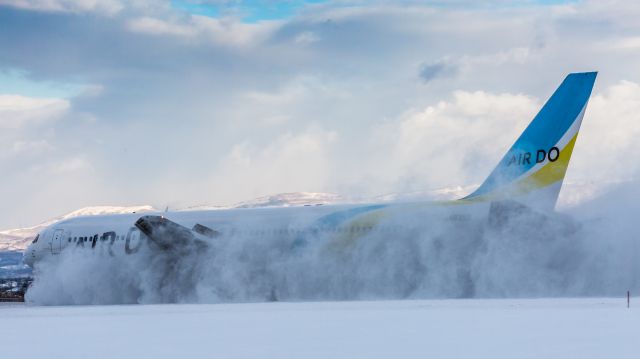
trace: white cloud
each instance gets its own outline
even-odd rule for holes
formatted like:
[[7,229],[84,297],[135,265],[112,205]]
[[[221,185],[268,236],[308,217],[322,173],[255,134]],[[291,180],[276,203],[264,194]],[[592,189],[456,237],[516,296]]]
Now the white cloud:
[[37,154],[52,150],[54,148],[48,141],[44,140],[18,140],[13,143],[11,150],[12,154],[16,155],[28,153],[33,154]]
[[97,84],[87,84],[89,85],[85,85],[81,92],[77,95],[79,96],[92,97],[97,97],[101,95],[104,91],[104,86]]
[[39,123],[56,119],[68,111],[70,107],[69,101],[63,99],[51,98],[34,98],[18,95],[0,95],[0,128],[9,129],[16,129],[32,123]]
[[160,36],[161,35],[170,35],[203,40],[215,44],[229,46],[246,46],[255,44],[267,38],[276,29],[280,26],[279,22],[273,21],[254,23],[243,23],[241,20],[233,18],[214,18],[196,15],[189,15],[185,17],[170,19],[163,19],[148,17],[135,18],[128,22],[127,26],[130,31]]
[[[265,126],[277,126],[287,123],[291,124],[304,122],[311,123],[316,122],[328,114],[313,113],[313,108],[320,106],[316,103],[321,100],[333,103],[346,100],[353,95],[333,84],[328,83],[321,78],[306,75],[294,77],[280,86],[266,90],[251,90],[238,94],[237,100],[229,105],[233,118],[237,118],[239,123],[259,123]],[[317,104],[310,105],[313,101]]]
[[292,117],[285,115],[275,115],[271,116],[261,117],[259,119],[260,123],[266,126],[279,126],[284,124],[290,121]]
[[131,31],[155,35],[165,35],[188,36],[195,36],[197,30],[195,27],[185,24],[172,23],[167,21],[149,17],[142,17],[128,21],[128,27]]
[[78,13],[89,12],[103,14],[109,16],[117,14],[124,9],[125,5],[122,1],[116,0],[0,0],[0,5],[7,5],[23,9],[30,10],[56,12],[65,12]]
[[313,32],[309,31],[304,31],[299,34],[295,37],[294,42],[300,44],[310,44],[316,42],[320,40],[319,36]]
[[62,175],[67,174],[80,173],[78,172],[93,170],[91,165],[87,159],[82,156],[77,155],[73,157],[65,159],[57,163],[51,165],[48,170],[53,173]]
[[635,50],[640,49],[640,36],[632,36],[630,37],[625,37],[612,42],[613,43],[604,43],[603,45],[608,47],[612,47],[615,49],[631,50]]
[[402,115],[399,120],[377,129],[375,147],[383,149],[379,156],[387,166],[385,173],[379,174],[387,177],[387,181],[401,181],[393,185],[402,185],[403,181],[418,179],[416,183],[409,184],[420,188],[407,188],[411,190],[475,183],[482,180],[534,116],[539,106],[538,101],[528,96],[509,94],[494,94],[481,91],[472,92],[455,91],[451,100],[440,102],[421,110],[411,110]]
[[259,146],[246,142],[235,145],[225,157],[215,171],[210,181],[210,187],[217,190],[216,199],[225,202],[235,202],[239,198],[250,198],[275,193],[310,190],[324,190],[331,176],[330,146],[334,141],[337,134],[321,130],[309,130],[302,133],[296,134],[288,133],[263,146]]
[[196,16],[192,16],[194,24],[203,34],[209,38],[212,42],[225,45],[233,45],[240,46],[258,43],[269,37],[273,31],[279,27],[282,23],[275,21],[266,21],[252,24],[244,23],[237,19],[229,18],[218,19],[202,16]]
[[640,152],[640,122],[637,117],[640,112],[640,84],[629,81],[622,81],[593,95],[588,106],[584,121],[576,145],[576,155],[572,158],[572,162],[567,175],[570,180],[608,181],[635,178],[640,174],[640,164],[637,160],[637,156]]
[[491,54],[485,54],[474,56],[467,56],[462,59],[462,62],[470,66],[481,66],[485,65],[498,66],[503,65],[508,63],[523,64],[527,62],[531,56],[532,50],[526,47],[517,47],[501,51]]

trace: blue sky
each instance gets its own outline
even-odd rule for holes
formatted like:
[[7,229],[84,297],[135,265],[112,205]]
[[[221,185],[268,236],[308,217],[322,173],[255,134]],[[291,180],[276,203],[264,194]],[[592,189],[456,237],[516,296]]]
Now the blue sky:
[[34,97],[44,97],[69,98],[77,95],[82,92],[83,86],[82,84],[67,83],[59,81],[38,81],[29,78],[29,73],[24,70],[10,69],[5,69],[0,72],[0,93],[11,93]]
[[[640,111],[640,24],[640,4],[621,0],[566,2],[493,2],[490,7],[464,1],[446,2],[339,1],[313,2],[229,2],[214,6],[191,2],[150,1],[146,2],[64,0],[34,1],[0,0],[0,109],[0,229],[31,225],[83,206],[152,204],[159,208],[209,204],[223,205],[274,193],[302,191],[333,192],[357,198],[443,188],[470,188],[480,183],[558,83],[568,72],[600,70],[576,152],[566,180],[577,182],[635,178],[640,163],[617,160],[639,150],[640,126],[634,115]],[[591,165],[594,158],[600,159],[598,168]]]
[[174,0],[170,2],[173,8],[182,10],[194,14],[215,17],[228,14],[238,16],[245,22],[249,23],[267,20],[280,20],[289,18],[293,16],[304,7],[309,5],[325,3],[325,0],[293,1],[274,1],[262,0],[209,2],[181,1]]
[[[194,1],[172,0],[171,7],[194,14],[213,17],[217,17],[230,13],[236,13],[243,21],[252,22],[267,20],[280,20],[290,18],[309,5],[326,4],[330,1],[324,0],[286,1],[258,0],[232,1]],[[553,5],[574,3],[578,0],[527,0],[523,1],[505,1],[477,3],[450,1],[401,1],[396,3],[407,6],[426,5],[441,7],[452,7],[491,6],[500,7],[538,5]],[[351,3],[347,2],[332,2],[337,6],[367,5],[363,1]],[[382,3],[378,1],[371,1],[372,5]]]
[[[233,1],[194,1],[172,0],[171,7],[194,14],[212,17],[218,17],[226,15],[236,15],[244,21],[249,23],[267,20],[281,20],[290,18],[311,5],[326,4],[330,2],[325,0],[287,1],[257,0]],[[483,7],[487,6],[494,7],[527,6],[532,5],[554,5],[574,3],[578,0],[526,0],[524,1],[505,1],[476,3],[452,1],[399,1],[398,4],[407,6],[426,5],[440,7]],[[343,6],[366,5],[368,2],[338,2],[334,1],[332,6]],[[371,5],[380,4],[380,1],[370,1]]]

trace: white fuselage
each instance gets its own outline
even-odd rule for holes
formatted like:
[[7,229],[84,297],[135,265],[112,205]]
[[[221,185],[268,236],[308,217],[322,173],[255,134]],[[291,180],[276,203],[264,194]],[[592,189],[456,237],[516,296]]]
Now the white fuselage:
[[[25,252],[25,262],[31,266],[44,257],[58,254],[67,249],[98,252],[110,255],[123,255],[136,253],[147,237],[135,225],[136,221],[143,216],[153,215],[160,216],[191,230],[197,224],[212,230],[222,239],[238,236],[253,237],[258,239],[311,237],[321,235],[337,240],[352,240],[374,232],[394,233],[419,231],[428,227],[446,224],[455,227],[487,218],[488,203],[467,203],[463,201],[446,202],[427,202],[383,204],[337,205],[310,205],[291,207],[168,212],[160,213],[139,213],[78,217],[56,223],[42,231]],[[205,241],[214,240],[194,232],[195,237]]]

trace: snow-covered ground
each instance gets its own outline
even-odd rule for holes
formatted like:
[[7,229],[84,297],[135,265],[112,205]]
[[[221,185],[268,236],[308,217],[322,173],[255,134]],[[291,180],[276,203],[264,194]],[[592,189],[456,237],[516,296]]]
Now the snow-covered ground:
[[0,305],[0,347],[3,358],[311,358],[617,358],[637,358],[640,352],[640,311],[632,300],[632,309],[626,309],[626,298],[610,299],[444,300],[357,302],[235,304],[41,307],[18,305]]

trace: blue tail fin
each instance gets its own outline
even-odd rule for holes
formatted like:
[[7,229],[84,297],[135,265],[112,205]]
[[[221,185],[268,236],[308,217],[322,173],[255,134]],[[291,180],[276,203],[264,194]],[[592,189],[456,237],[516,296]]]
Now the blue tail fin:
[[487,200],[516,199],[546,209],[554,209],[559,193],[597,73],[589,72],[569,74],[525,130],[480,187],[463,200]]

